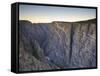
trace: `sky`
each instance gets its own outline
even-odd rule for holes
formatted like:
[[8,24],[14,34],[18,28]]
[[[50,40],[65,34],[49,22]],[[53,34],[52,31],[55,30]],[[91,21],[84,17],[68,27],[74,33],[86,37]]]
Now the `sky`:
[[83,8],[69,7],[60,7],[48,6],[44,6],[30,5],[19,5],[19,19],[22,20],[28,20],[32,22],[33,23],[48,23],[54,21],[59,21],[72,22],[86,20],[96,18],[96,9],[92,8],[93,9],[89,8]]

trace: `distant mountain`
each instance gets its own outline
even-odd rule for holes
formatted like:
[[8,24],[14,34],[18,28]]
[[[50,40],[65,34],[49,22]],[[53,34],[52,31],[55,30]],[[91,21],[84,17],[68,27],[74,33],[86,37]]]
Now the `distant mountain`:
[[44,70],[61,69],[78,68],[83,68],[96,67],[96,19],[94,19],[90,20],[77,22],[68,22],[54,21],[51,23],[32,23],[26,20],[20,20],[19,23],[19,35],[20,41],[19,48],[19,70],[21,71]]

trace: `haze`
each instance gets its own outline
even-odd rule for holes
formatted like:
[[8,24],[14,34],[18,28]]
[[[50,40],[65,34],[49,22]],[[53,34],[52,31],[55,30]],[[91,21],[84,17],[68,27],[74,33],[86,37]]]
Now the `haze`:
[[96,18],[96,9],[90,8],[80,8],[66,7],[60,7],[48,6],[44,6],[30,5],[19,5],[19,19],[22,20],[28,20],[32,22],[33,23],[46,23],[54,21],[61,21],[72,22],[86,20]]

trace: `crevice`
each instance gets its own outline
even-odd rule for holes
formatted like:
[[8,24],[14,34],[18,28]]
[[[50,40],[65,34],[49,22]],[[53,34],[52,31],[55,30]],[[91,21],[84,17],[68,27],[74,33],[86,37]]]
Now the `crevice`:
[[69,57],[69,64],[71,62],[72,54],[72,50],[73,38],[74,31],[73,28],[73,24],[71,25],[70,38],[70,44]]

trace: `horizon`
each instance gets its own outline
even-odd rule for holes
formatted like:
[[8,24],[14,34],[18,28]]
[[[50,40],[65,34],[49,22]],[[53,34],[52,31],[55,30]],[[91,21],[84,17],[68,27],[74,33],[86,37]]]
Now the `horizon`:
[[19,8],[19,20],[27,20],[33,23],[50,23],[54,21],[70,22],[72,22],[83,21],[92,19],[96,18],[96,9],[92,8],[94,9],[90,8],[85,8],[71,7],[61,7],[47,6],[42,6],[38,5],[40,6],[34,5],[20,5]]
[[[51,21],[51,22],[36,22],[36,23],[68,22],[68,21]],[[88,21],[88,20],[93,20],[97,18],[92,18],[93,19],[81,20],[81,21],[74,21],[74,22]],[[29,20],[19,20],[19,21],[28,21],[32,23],[34,23],[32,21]],[[71,23],[70,21],[69,23]],[[35,22],[34,22],[35,23]]]

